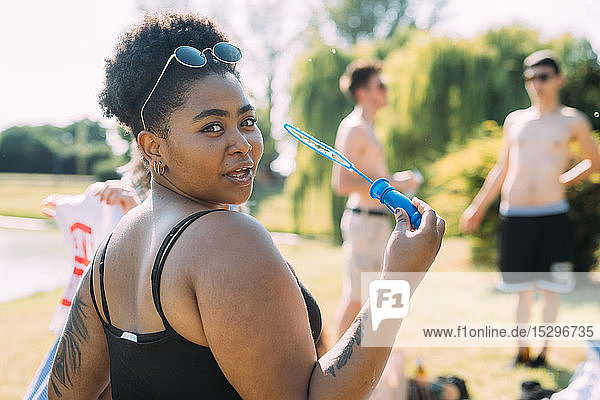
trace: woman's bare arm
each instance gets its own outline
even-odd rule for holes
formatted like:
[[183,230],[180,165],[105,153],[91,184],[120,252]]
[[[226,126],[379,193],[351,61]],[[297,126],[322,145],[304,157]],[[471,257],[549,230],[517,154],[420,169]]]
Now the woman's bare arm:
[[[225,215],[214,215],[221,229],[213,231],[209,237],[205,237],[205,246],[214,250],[201,262],[208,268],[198,269],[194,287],[205,334],[215,358],[226,377],[244,399],[340,399],[356,399],[365,398],[379,379],[391,350],[391,344],[381,347],[360,346],[361,331],[368,316],[368,303],[363,309],[362,314],[333,348],[318,360],[312,338],[306,308],[300,291],[285,261],[273,243],[267,231],[256,221],[246,216],[229,218]],[[422,226],[417,232],[411,232],[406,212],[401,214],[400,221],[389,242],[386,257],[386,272],[414,271],[425,272],[439,250],[445,223],[432,211],[424,212]],[[381,324],[391,337],[396,335],[401,321],[391,320]],[[423,203],[418,203],[423,212]]]
[[92,302],[90,291],[91,268],[85,275],[73,300],[67,323],[59,342],[48,386],[48,399],[97,399],[106,390],[109,383],[109,361],[107,344],[102,325]]

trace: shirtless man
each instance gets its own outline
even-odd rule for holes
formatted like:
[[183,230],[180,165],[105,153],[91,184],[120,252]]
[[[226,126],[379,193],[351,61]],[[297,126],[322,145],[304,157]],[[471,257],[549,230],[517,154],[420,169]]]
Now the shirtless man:
[[[346,262],[343,293],[338,309],[338,332],[341,337],[361,309],[360,284],[360,272],[381,271],[384,250],[392,228],[388,211],[378,201],[371,198],[369,194],[369,185],[355,174],[334,164],[332,175],[332,184],[334,192],[341,196],[349,196],[341,224]],[[415,192],[418,184],[410,170],[396,173],[390,177],[387,169],[383,147],[375,135],[374,125],[376,112],[387,103],[385,86],[380,77],[381,66],[378,62],[366,61],[356,61],[349,66],[340,80],[340,88],[351,96],[356,105],[352,112],[342,120],[338,128],[335,146],[353,162],[357,168],[373,179],[386,176],[400,192]]]
[[[575,109],[560,104],[559,93],[564,83],[556,56],[551,51],[543,50],[529,55],[524,62],[525,87],[532,103],[529,108],[512,112],[506,118],[504,125],[504,140],[497,163],[489,173],[481,189],[462,216],[461,227],[466,233],[478,230],[486,210],[500,192],[501,197],[500,210],[501,219],[499,249],[499,266],[502,273],[501,289],[517,294],[517,323],[527,323],[530,318],[530,311],[535,299],[535,287],[539,288],[543,299],[543,323],[555,323],[560,300],[559,294],[573,290],[574,279],[556,279],[572,270],[571,256],[573,229],[567,214],[569,207],[564,193],[566,187],[584,179],[591,173],[600,169],[600,159],[597,146],[591,134],[591,126],[585,115]],[[515,365],[522,364],[534,367],[545,366],[546,344],[536,359],[530,361],[527,341],[520,340]],[[571,141],[579,142],[583,161],[565,172],[569,158],[569,145]]]

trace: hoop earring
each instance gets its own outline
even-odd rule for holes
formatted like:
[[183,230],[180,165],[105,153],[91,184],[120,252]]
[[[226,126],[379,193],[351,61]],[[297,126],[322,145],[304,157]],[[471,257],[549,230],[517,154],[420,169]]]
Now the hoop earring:
[[162,176],[165,174],[166,170],[166,165],[163,165],[162,161],[154,161],[153,164],[153,170],[158,174]]

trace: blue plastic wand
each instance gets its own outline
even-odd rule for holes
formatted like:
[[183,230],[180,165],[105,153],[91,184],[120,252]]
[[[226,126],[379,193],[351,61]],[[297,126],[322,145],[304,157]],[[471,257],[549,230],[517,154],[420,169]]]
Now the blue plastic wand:
[[313,137],[309,134],[292,125],[286,123],[283,128],[297,140],[319,154],[340,165],[348,170],[355,172],[370,184],[370,188],[369,193],[371,197],[379,201],[389,209],[393,213],[396,208],[403,208],[409,216],[412,228],[417,230],[421,221],[421,215],[417,209],[408,198],[394,188],[386,178],[380,178],[374,181],[359,170],[339,151]]

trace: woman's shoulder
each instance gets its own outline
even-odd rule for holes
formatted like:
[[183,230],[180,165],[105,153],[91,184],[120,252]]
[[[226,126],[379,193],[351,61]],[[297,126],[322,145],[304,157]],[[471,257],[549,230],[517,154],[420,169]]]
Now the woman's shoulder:
[[[250,215],[240,212],[223,210],[211,212],[201,216],[198,221],[190,225],[190,232],[194,232],[198,234],[204,234],[207,240],[221,239],[226,237],[232,240],[238,240],[245,241],[250,239],[255,240],[270,238],[270,235],[264,226],[257,219]],[[246,236],[249,234],[253,235],[250,237]]]
[[[229,267],[242,272],[246,268],[257,268],[272,265],[273,263],[285,265],[285,261],[274,243],[272,238],[268,231],[256,218],[243,213],[228,211],[215,211],[202,216],[188,227],[178,240],[179,249],[193,256],[197,259],[202,260],[206,271],[210,271],[214,268],[220,268]],[[241,264],[240,260],[246,261]]]

